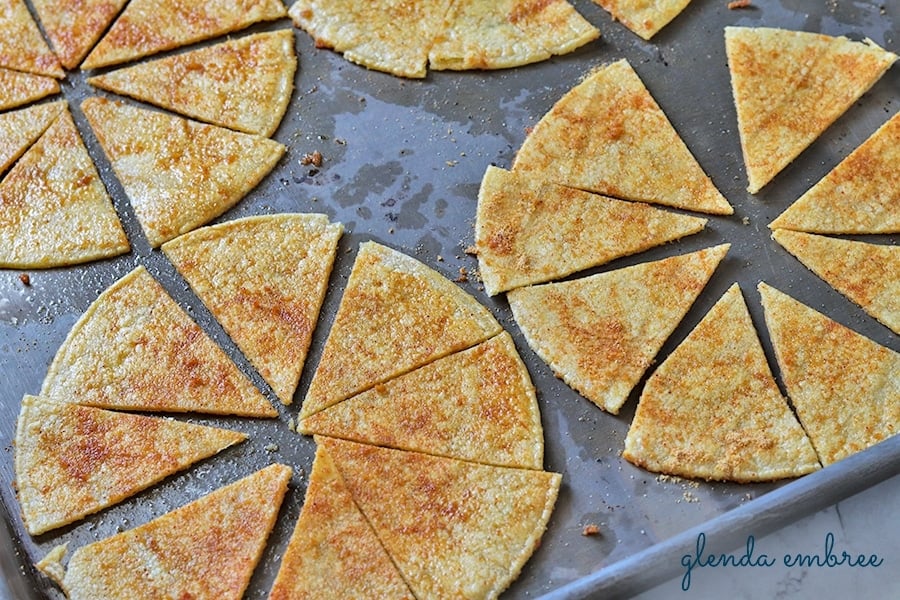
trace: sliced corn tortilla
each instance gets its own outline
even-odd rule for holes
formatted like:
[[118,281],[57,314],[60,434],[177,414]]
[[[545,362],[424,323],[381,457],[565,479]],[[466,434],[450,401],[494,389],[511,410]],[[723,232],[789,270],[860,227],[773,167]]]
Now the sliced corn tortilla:
[[33,396],[24,396],[16,428],[15,465],[18,497],[27,531],[34,536],[71,523],[119,502],[159,482],[164,478],[246,439],[246,434],[161,418],[115,412],[68,403],[60,403]]
[[504,332],[472,348],[449,355],[323,410],[299,422],[297,428],[301,433],[318,434],[360,442],[497,465],[541,469],[543,462],[543,433],[535,391],[529,375],[516,350],[510,334]]
[[95,69],[125,62],[223,35],[243,29],[255,23],[274,20],[286,16],[286,10],[281,0],[207,0],[203,2],[187,2],[176,0],[131,0],[109,30],[81,64],[81,69]]
[[593,0],[612,15],[615,20],[620,22],[633,32],[645,40],[649,40],[686,8],[691,0]]
[[44,40],[24,1],[20,0],[0,0],[0,67],[62,79],[65,75],[58,59]]
[[831,37],[823,34],[772,28],[725,27],[725,45],[743,155],[748,178],[748,191],[754,195],[788,165],[875,83],[898,57],[884,50],[870,40],[856,42],[843,37]]
[[59,82],[51,77],[21,72],[0,67],[0,110],[5,110],[21,106],[60,92]]
[[361,245],[321,357],[299,414],[301,420],[337,402],[454,352],[471,347],[501,332],[502,328],[490,312],[467,293],[433,269],[402,253],[374,242],[366,242]]
[[44,382],[40,395],[54,401],[76,403],[110,409],[227,414],[273,418],[277,413],[270,403],[226,355],[176,303],[143,267],[137,267],[105,290],[75,324],[54,358]]
[[513,170],[549,181],[622,199],[654,203],[695,211],[717,214],[733,214],[732,208],[704,172],[627,60],[623,59],[597,69],[563,96],[541,119],[526,138],[515,158]]
[[900,232],[900,113],[897,113],[769,225],[774,229],[779,228],[826,234],[883,234]]
[[416,597],[422,599],[460,597],[494,598],[514,580],[539,543],[556,500],[561,478],[558,474],[534,470],[492,466],[317,436],[317,444],[325,446],[352,496]]
[[341,598],[414,600],[414,597],[369,524],[357,506],[324,447],[319,445],[316,452],[301,513],[287,547],[268,600],[294,600],[302,598]]
[[48,106],[46,117],[58,110],[58,116],[41,136],[15,164],[0,184],[0,268],[49,268],[76,264],[123,254],[129,251],[130,246],[112,203],[66,107]]
[[[0,176],[4,173],[46,130],[64,109],[66,105],[64,101],[40,104],[10,112],[0,114]],[[2,71],[0,71],[0,79],[2,79]]]
[[475,242],[481,278],[489,295],[528,285],[559,279],[578,271],[607,263],[616,258],[636,253],[702,230],[706,223],[705,219],[661,211],[647,204],[626,202],[543,181],[534,177],[489,166],[481,182],[476,215]]
[[343,225],[330,223],[324,214],[280,214],[245,218],[198,229],[164,244],[162,250],[284,404],[291,404],[307,354],[327,286]]
[[822,465],[827,466],[888,438],[895,434],[900,423],[900,354],[882,346],[764,283],[759,283],[759,289],[765,311],[765,318],[785,387],[800,421],[810,438]]
[[212,125],[203,124],[173,115],[92,96],[83,102],[82,108],[116,174],[150,243],[154,247],[204,224],[234,206],[268,174],[285,152],[284,145],[267,138],[238,132]]
[[90,78],[88,82],[93,86],[148,102],[195,119],[251,134],[271,136],[281,121],[291,96],[297,63],[292,29],[284,29],[251,35],[168,57],[145,62]]
[[546,362],[559,378],[601,408],[616,415],[660,349],[698,297],[729,248],[728,243],[696,252],[632,266],[570,281],[519,288],[508,293],[509,303],[515,319],[535,353]]
[[649,470],[683,477],[742,482],[766,481],[800,476],[820,468],[814,449],[775,383],[739,287],[734,283],[687,337],[652,374],[645,385],[634,419],[625,440],[624,459]]
[[900,247],[883,245],[779,229],[774,231],[772,237],[809,269],[839,292],[861,307],[866,312],[896,333],[900,334],[900,264]]
[[75,69],[126,4],[127,0],[32,0],[35,9],[50,43],[65,69]]
[[58,547],[36,566],[56,581],[71,600],[147,600],[163,598],[185,598],[213,600],[237,600],[241,598],[260,559],[270,532],[274,525],[292,473],[291,467],[274,464],[138,527],[76,549],[65,568],[61,563],[66,549]]

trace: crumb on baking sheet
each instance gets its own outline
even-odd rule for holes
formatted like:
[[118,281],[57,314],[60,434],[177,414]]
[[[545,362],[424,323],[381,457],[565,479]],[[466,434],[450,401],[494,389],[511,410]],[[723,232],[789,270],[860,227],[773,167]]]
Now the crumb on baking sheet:
[[468,281],[468,270],[464,267],[459,267],[459,275],[454,281],[458,283],[464,283]]
[[306,153],[301,157],[299,161],[301,165],[306,166],[311,165],[317,167],[321,167],[323,161],[323,157],[321,153],[317,150],[310,153]]
[[727,5],[727,9],[732,10],[752,7],[752,3],[751,0],[731,0]]
[[30,275],[27,273],[20,273],[18,277],[22,284],[26,286],[30,286],[31,284]]
[[600,529],[598,525],[593,523],[585,525],[582,530],[582,536],[595,536],[600,534]]

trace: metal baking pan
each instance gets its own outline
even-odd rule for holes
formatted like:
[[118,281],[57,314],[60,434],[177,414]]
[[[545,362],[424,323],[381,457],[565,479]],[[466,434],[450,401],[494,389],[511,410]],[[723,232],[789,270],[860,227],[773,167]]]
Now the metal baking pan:
[[[506,596],[572,598],[596,594],[627,595],[648,588],[675,573],[678,558],[702,529],[715,547],[737,546],[750,529],[758,536],[897,474],[900,469],[900,441],[894,439],[798,481],[748,485],[696,482],[662,478],[628,464],[620,455],[641,385],[618,416],[607,415],[559,381],[527,346],[503,297],[488,298],[474,275],[478,262],[464,251],[472,243],[477,191],[487,165],[509,167],[529,128],[593,67],[627,57],[712,180],[736,209],[732,217],[711,217],[704,233],[599,268],[603,271],[731,241],[732,250],[662,352],[665,357],[733,282],[739,281],[772,366],[774,362],[755,285],[762,279],[886,346],[900,350],[897,337],[804,268],[770,239],[767,224],[899,109],[900,71],[896,66],[758,196],[747,194],[724,50],[723,28],[727,25],[776,26],[870,39],[897,52],[898,3],[829,1],[756,0],[750,8],[729,11],[726,0],[696,0],[649,43],[639,39],[588,0],[574,0],[575,7],[602,31],[602,38],[568,55],[518,69],[490,72],[432,72],[422,81],[403,80],[351,64],[329,50],[316,49],[306,32],[295,32],[300,62],[292,103],[275,137],[290,149],[276,169],[243,201],[217,221],[257,214],[292,211],[324,213],[346,225],[332,279],[297,396],[297,404],[308,386],[360,242],[372,239],[406,252],[451,278],[488,307],[512,334],[537,388],[546,438],[546,467],[565,476],[559,500],[541,545]],[[140,524],[274,461],[295,467],[292,488],[247,596],[265,598],[301,506],[314,449],[311,439],[290,432],[286,424],[299,406],[281,407],[278,420],[178,417],[246,431],[251,439],[73,527],[35,538],[25,534],[13,489],[13,439],[21,396],[38,392],[49,364],[72,325],[102,290],[140,263],[148,269],[274,401],[273,395],[159,251],[152,251],[78,106],[93,91],[78,72],[67,75],[63,91],[133,244],[127,256],[70,268],[30,272],[31,285],[24,285],[15,271],[0,271],[0,522],[1,598],[62,598],[62,594],[30,566],[54,546],[67,541],[74,548]],[[301,164],[302,155],[318,150],[324,159],[320,167]],[[291,27],[287,18],[251,30]],[[582,536],[584,525],[599,524],[600,535]],[[896,236],[875,236],[873,241],[896,244]]]

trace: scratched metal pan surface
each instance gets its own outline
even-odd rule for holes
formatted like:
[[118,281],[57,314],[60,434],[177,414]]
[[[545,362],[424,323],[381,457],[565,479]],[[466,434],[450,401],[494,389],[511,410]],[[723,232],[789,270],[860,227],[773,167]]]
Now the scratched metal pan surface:
[[[900,351],[897,337],[809,272],[770,239],[767,224],[900,108],[900,70],[896,66],[805,152],[756,197],[747,193],[724,50],[723,29],[726,25],[779,26],[871,40],[894,51],[900,51],[898,3],[835,0],[818,2],[756,0],[751,8],[729,11],[726,0],[696,0],[651,42],[640,40],[589,0],[575,0],[575,7],[602,31],[602,38],[571,54],[517,69],[492,72],[432,72],[422,81],[404,80],[353,65],[329,50],[317,49],[305,32],[295,31],[300,64],[289,112],[274,137],[289,147],[284,160],[247,198],[216,221],[276,212],[322,212],[347,227],[295,405],[281,408],[277,420],[249,420],[192,416],[178,418],[245,431],[250,439],[122,503],[60,531],[33,538],[25,533],[13,490],[13,436],[22,395],[37,393],[51,360],[75,321],[104,289],[139,264],[147,268],[274,401],[273,395],[159,251],[151,250],[78,105],[94,92],[79,73],[68,74],[62,89],[132,241],[133,252],[123,257],[70,268],[30,272],[31,285],[24,285],[16,271],[0,271],[0,491],[6,532],[0,527],[0,560],[9,597],[61,598],[62,594],[30,566],[56,545],[67,541],[72,549],[143,523],[274,461],[296,468],[290,491],[247,596],[265,598],[302,504],[314,449],[313,441],[288,430],[318,360],[360,242],[373,239],[412,255],[452,279],[490,309],[512,334],[537,388],[546,442],[545,468],[563,474],[563,487],[542,543],[506,596],[513,598],[628,593],[650,587],[678,567],[676,553],[698,529],[736,541],[748,526],[777,527],[895,474],[900,464],[896,439],[798,482],[744,485],[666,480],[628,464],[620,455],[641,385],[618,416],[607,415],[559,381],[527,346],[503,297],[488,298],[475,276],[460,278],[460,270],[476,272],[478,262],[464,251],[472,243],[477,191],[487,165],[509,167],[527,132],[557,100],[595,66],[627,57],[705,170],[736,209],[732,217],[711,217],[704,233],[598,268],[600,272],[731,241],[733,249],[658,358],[666,356],[734,281],[740,282],[771,365],[775,365],[755,285],[762,279],[884,345]],[[302,156],[317,151],[323,156],[322,166],[302,165]],[[287,18],[252,30],[291,27]],[[601,535],[582,536],[586,524],[598,524]],[[877,236],[873,241],[895,244],[897,237]]]

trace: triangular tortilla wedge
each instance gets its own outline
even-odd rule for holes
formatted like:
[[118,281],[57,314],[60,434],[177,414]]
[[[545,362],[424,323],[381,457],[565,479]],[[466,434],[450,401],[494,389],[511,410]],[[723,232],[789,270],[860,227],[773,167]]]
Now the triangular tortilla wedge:
[[617,413],[666,340],[684,317],[727,252],[729,245],[725,244],[692,253],[644,263],[575,280],[519,288],[508,293],[509,303],[515,319],[533,350],[547,363],[558,377],[601,408],[613,414]]
[[317,443],[326,447],[354,500],[369,522],[416,597],[420,599],[462,597],[494,598],[514,580],[539,543],[557,498],[561,477],[550,472],[483,465],[454,459],[317,437]]
[[40,104],[10,112],[0,114],[0,176],[40,137],[64,109],[67,104],[63,101]]
[[66,549],[58,547],[36,566],[58,582],[70,600],[154,600],[159,598],[237,600],[241,598],[260,559],[284,498],[292,472],[290,467],[274,464],[143,525],[77,549],[65,568],[60,564]]
[[217,217],[236,204],[268,174],[285,152],[284,145],[267,138],[243,133],[97,97],[84,100],[82,108],[117,176],[151,245],[156,247]]
[[277,411],[225,354],[175,302],[143,267],[138,267],[105,290],[74,325],[51,364],[40,395],[54,401],[76,403],[103,408],[148,411],[195,412],[264,417],[277,417]]
[[774,231],[772,237],[809,269],[839,292],[861,307],[866,312],[896,333],[900,333],[900,246],[879,245],[866,242],[854,241],[780,229]]
[[765,310],[765,318],[786,389],[802,425],[809,436],[822,464],[826,466],[888,438],[895,434],[900,426],[900,354],[878,344],[764,283],[759,283],[759,290]]
[[330,223],[325,215],[283,214],[245,218],[199,229],[164,244],[162,249],[188,283],[285,405],[291,403],[305,360],[327,286],[343,225]]
[[860,234],[900,233],[900,113],[897,113],[862,144],[769,225],[773,229],[781,228],[815,233]]
[[27,104],[40,99],[60,92],[59,82],[51,77],[26,73],[0,67],[0,110],[6,110]]
[[245,439],[246,434],[162,418],[114,412],[68,403],[59,403],[32,396],[24,396],[17,425],[15,464],[18,497],[28,533],[35,535],[75,522],[83,517],[115,504],[157,483],[166,477]]
[[323,410],[299,422],[297,428],[301,433],[318,434],[361,442],[496,465],[540,469],[543,464],[543,433],[536,396],[528,371],[522,362],[508,333],[504,332],[470,349],[452,354]]
[[238,5],[232,0],[209,0],[202,2],[184,2],[177,0],[131,0],[109,30],[82,63],[81,69],[95,69],[121,63],[227,34],[247,27],[258,22],[274,20],[286,16],[286,10],[281,0],[242,0]]
[[870,40],[862,42],[815,33],[769,28],[725,27],[725,43],[740,137],[750,193],[755,194],[788,165],[875,83],[898,57],[884,50]]
[[67,69],[74,70],[119,13],[128,0],[31,0],[47,36],[62,64]]
[[176,55],[142,63],[87,79],[88,83],[100,88],[139,99],[202,121],[248,133],[269,136],[275,131],[285,112],[292,93],[297,60],[292,29],[283,29],[251,35]]
[[655,203],[695,211],[717,214],[733,214],[732,208],[704,172],[628,62],[623,59],[596,70],[563,96],[538,123],[527,137],[516,155],[513,170],[557,183],[622,199]]
[[800,476],[820,468],[814,449],[773,378],[739,287],[734,283],[687,337],[652,374],[645,385],[634,419],[625,440],[624,459],[649,470],[683,477],[743,482],[764,481]]
[[26,5],[23,0],[0,0],[0,67],[62,79],[65,75],[58,59],[44,40]]
[[475,241],[481,277],[489,296],[515,288],[562,278],[572,273],[607,263],[616,258],[636,253],[702,230],[706,223],[705,219],[662,211],[646,204],[621,201],[543,181],[526,175],[489,166],[481,182],[475,223]]
[[649,40],[684,10],[691,0],[657,0],[650,2],[646,0],[594,0],[594,2],[602,7],[612,15],[614,19],[618,21],[645,40]]
[[[0,266],[8,268],[48,268],[75,264],[119,255],[129,251],[129,244],[107,192],[77,130],[68,109],[63,108],[53,122],[29,150],[19,159],[0,184]],[[49,106],[51,112],[59,109]]]
[[357,506],[324,447],[318,445],[301,513],[282,561],[268,600],[293,600],[301,598],[357,598],[414,600],[414,597],[373,530]]
[[366,242],[361,245],[322,355],[299,414],[302,419],[360,392],[454,352],[471,347],[501,332],[502,328],[490,312],[454,283],[424,264],[400,252],[372,242]]

